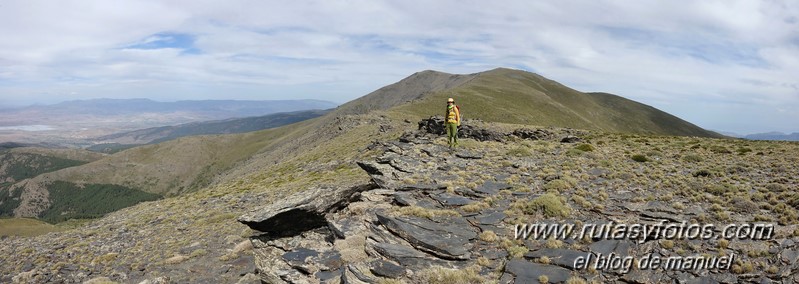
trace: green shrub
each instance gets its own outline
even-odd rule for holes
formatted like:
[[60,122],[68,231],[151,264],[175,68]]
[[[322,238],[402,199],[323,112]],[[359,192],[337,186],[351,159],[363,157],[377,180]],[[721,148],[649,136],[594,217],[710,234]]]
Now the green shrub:
[[631,156],[631,159],[637,162],[647,162],[649,160],[646,156],[638,154]]
[[595,148],[592,145],[588,144],[581,144],[577,146],[576,145],[575,149],[586,152],[594,151]]

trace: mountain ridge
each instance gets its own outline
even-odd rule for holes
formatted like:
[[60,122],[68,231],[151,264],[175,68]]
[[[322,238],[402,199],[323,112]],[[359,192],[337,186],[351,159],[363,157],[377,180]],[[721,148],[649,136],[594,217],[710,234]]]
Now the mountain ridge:
[[[49,181],[60,180],[76,183],[83,182],[118,185],[161,195],[171,196],[193,191],[215,183],[222,183],[249,175],[290,159],[294,153],[318,148],[327,141],[361,126],[371,129],[384,128],[381,124],[390,125],[389,121],[413,120],[443,114],[443,103],[447,97],[454,96],[464,110],[465,117],[491,122],[561,127],[627,133],[721,137],[652,107],[610,94],[593,95],[579,92],[537,74],[513,69],[499,68],[483,72],[461,75],[428,70],[415,73],[405,78],[338,107],[323,116],[282,127],[243,134],[192,136],[122,151],[88,164],[48,173],[11,187],[20,190],[41,191]],[[665,126],[658,124],[660,118],[666,122]],[[32,196],[24,201],[38,200]],[[323,155],[336,155],[328,152]]]
[[[710,223],[745,223],[757,219],[796,225],[797,219],[795,186],[797,144],[633,133],[534,126],[542,116],[515,111],[539,102],[567,106],[571,97],[580,101],[586,97],[575,93],[556,100],[549,96],[563,88],[525,72],[499,70],[478,80],[499,80],[496,84],[483,86],[484,94],[475,91],[477,76],[464,83],[447,85],[449,76],[429,73],[428,85],[451,86],[425,93],[423,83],[405,82],[420,88],[390,103],[355,102],[317,118],[277,128],[242,134],[193,136],[119,152],[92,163],[36,177],[41,181],[58,180],[68,171],[78,180],[96,178],[103,173],[149,171],[130,182],[155,181],[163,189],[178,189],[163,178],[156,180],[154,175],[190,164],[185,181],[178,174],[169,178],[190,185],[203,171],[210,180],[197,183],[199,188],[111,212],[77,229],[30,238],[8,238],[0,249],[0,282],[82,282],[91,280],[124,282],[229,283],[246,280],[257,284],[264,273],[257,272],[256,259],[267,247],[254,247],[251,237],[262,235],[235,221],[237,216],[296,194],[309,198],[310,189],[331,187],[346,188],[367,184],[380,177],[371,176],[356,164],[366,160],[399,174],[386,176],[400,191],[374,190],[352,201],[343,212],[331,212],[334,222],[352,214],[364,217],[375,209],[397,209],[399,214],[428,219],[450,216],[453,210],[476,212],[494,209],[510,218],[487,217],[506,228],[515,223],[541,219],[544,212],[563,213],[563,207],[574,208],[568,221],[605,222],[624,216],[658,217],[670,212]],[[516,255],[511,263],[528,265],[505,270],[532,276],[530,266],[541,267],[525,256],[545,246],[563,246],[571,252],[587,250],[581,240],[572,243],[545,241],[530,243],[511,241],[512,234],[492,229],[496,234],[481,234],[468,245],[489,243],[498,248],[476,262],[483,264],[480,279],[498,279],[508,255]],[[662,239],[643,244],[671,255],[715,253],[722,248],[733,251],[745,261],[724,274],[729,279],[752,279],[751,272],[758,263],[775,263],[779,273],[796,273],[797,263],[782,265],[778,255],[763,256],[767,248],[751,242],[704,243],[698,248],[674,241],[672,251]],[[333,256],[331,264],[342,265],[348,281],[364,275],[371,279],[369,261],[373,240],[364,235],[345,235],[378,224],[342,222],[321,228],[344,228],[345,239],[320,239],[326,250],[335,249],[340,255],[320,253],[313,258]],[[419,119],[442,114],[444,98],[454,94],[465,111],[464,131],[477,129],[476,134],[506,133],[502,142],[463,137],[460,148],[451,151],[440,134],[419,132]],[[302,260],[307,250],[277,250],[279,260],[306,277],[336,276],[333,267],[308,267]],[[495,198],[478,198],[468,194],[487,184],[500,182],[513,186]],[[407,192],[404,205],[415,200],[425,204],[400,208],[393,193]],[[558,192],[565,198],[554,204],[533,198]],[[635,277],[634,282],[659,282],[634,273],[610,277]],[[684,282],[698,280],[689,273],[681,273],[678,280]],[[470,208],[449,203],[468,199],[472,199]],[[409,256],[430,260],[424,249]],[[600,270],[587,276],[602,280],[606,273]],[[577,109],[575,113],[588,119],[594,115]],[[569,123],[584,122],[581,118],[565,116]],[[779,239],[792,234],[786,225]],[[480,101],[494,102],[480,109]],[[565,218],[553,218],[553,222],[566,222]],[[385,218],[384,226],[396,223]],[[438,233],[429,239],[442,239]]]

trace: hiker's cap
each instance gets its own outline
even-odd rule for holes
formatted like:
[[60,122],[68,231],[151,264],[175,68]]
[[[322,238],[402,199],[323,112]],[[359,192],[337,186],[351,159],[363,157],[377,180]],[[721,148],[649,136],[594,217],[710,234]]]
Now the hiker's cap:
[[454,103],[454,99],[452,98],[448,98],[447,102],[450,103],[450,102]]

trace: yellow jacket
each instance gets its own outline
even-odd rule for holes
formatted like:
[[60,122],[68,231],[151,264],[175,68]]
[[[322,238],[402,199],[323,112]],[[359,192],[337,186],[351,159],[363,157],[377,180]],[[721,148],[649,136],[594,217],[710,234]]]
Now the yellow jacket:
[[459,109],[457,106],[453,105],[452,107],[448,106],[447,108],[446,117],[446,122],[449,123],[457,123],[457,125],[461,125]]

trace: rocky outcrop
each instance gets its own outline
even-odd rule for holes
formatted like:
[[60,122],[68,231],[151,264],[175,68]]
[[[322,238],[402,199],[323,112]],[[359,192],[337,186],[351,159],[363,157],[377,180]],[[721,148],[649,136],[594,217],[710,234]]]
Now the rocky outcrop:
[[326,225],[325,214],[339,210],[357,197],[360,192],[374,187],[370,185],[348,188],[329,188],[323,187],[308,190],[250,213],[240,216],[237,220],[253,229],[273,235],[290,236]]
[[[494,141],[503,142],[509,137],[532,140],[550,140],[559,139],[565,143],[572,143],[582,141],[579,137],[585,134],[585,131],[570,129],[563,129],[557,132],[552,129],[533,129],[525,128],[517,129],[509,133],[504,133],[500,131],[479,127],[475,125],[483,123],[478,120],[464,120],[458,131],[458,137],[474,139],[478,141]],[[424,119],[418,122],[418,129],[420,132],[416,133],[417,137],[421,137],[423,133],[439,135],[446,135],[444,119],[438,116],[434,116],[427,119]],[[401,141],[410,141],[406,136]]]
[[[505,139],[506,135],[502,133],[484,128],[480,128],[470,124],[469,120],[465,120],[460,127],[458,133],[458,137],[471,138],[480,141],[502,141]],[[419,129],[427,133],[439,135],[443,135],[446,134],[444,119],[438,116],[436,116],[423,120],[418,123]]]
[[[578,202],[566,197],[575,194],[573,189],[554,186],[575,183],[558,174],[531,175],[526,169],[543,162],[534,155],[519,158],[494,150],[450,149],[435,142],[435,119],[421,122],[422,131],[404,134],[398,141],[372,144],[384,152],[371,161],[361,161],[357,163],[373,180],[370,184],[352,188],[317,188],[298,193],[285,200],[241,217],[239,221],[264,233],[251,238],[255,261],[262,281],[269,283],[378,283],[382,280],[395,279],[404,283],[428,283],[438,281],[437,273],[451,273],[469,283],[586,283],[724,283],[792,283],[799,280],[799,239],[792,237],[797,226],[780,228],[773,240],[721,242],[717,240],[670,241],[648,235],[642,240],[616,239],[599,234],[580,238],[541,239],[516,237],[518,224],[599,224],[617,223],[652,225],[671,224],[705,217],[704,209],[697,205],[675,205],[669,202],[643,200],[638,192],[623,190],[605,192]],[[612,260],[620,263],[629,258],[638,261],[650,255],[665,258],[672,257],[723,256],[736,255],[734,267],[727,269],[697,269],[653,270],[617,267],[589,267],[580,265],[580,259],[619,258]],[[586,134],[565,130],[522,129],[503,135],[506,139],[511,135],[521,139],[546,140],[563,147],[576,147],[567,143],[583,140],[575,135]],[[586,169],[584,188],[607,185],[608,170],[593,168]],[[757,265],[769,270],[767,276],[758,275]],[[565,215],[551,214],[547,212],[571,212]]]

